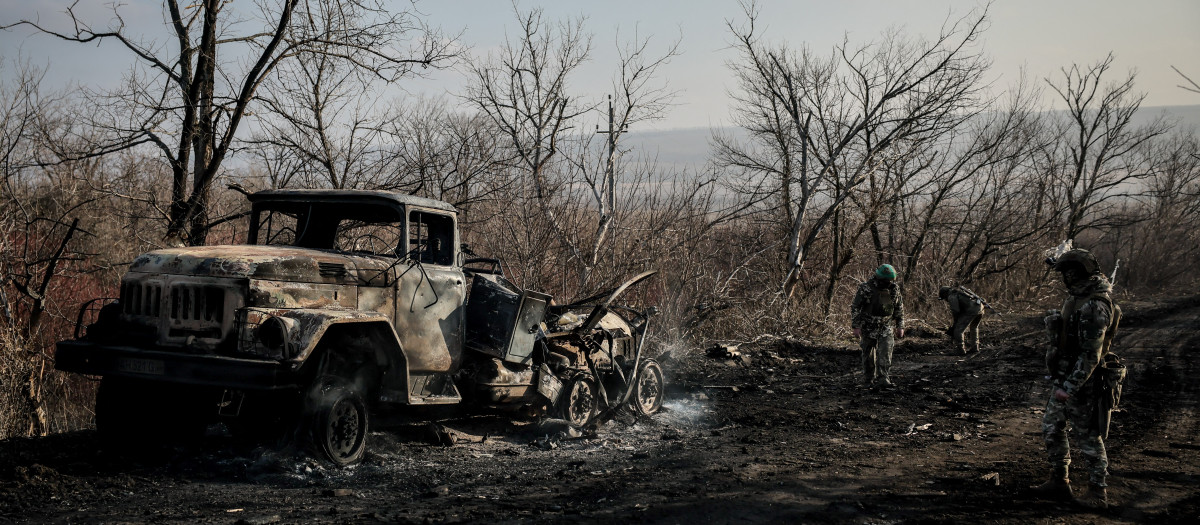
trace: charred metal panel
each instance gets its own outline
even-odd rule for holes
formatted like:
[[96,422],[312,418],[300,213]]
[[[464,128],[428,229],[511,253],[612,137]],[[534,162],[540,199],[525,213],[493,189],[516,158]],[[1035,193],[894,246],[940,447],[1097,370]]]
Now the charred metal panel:
[[613,334],[618,337],[628,337],[631,331],[628,323],[616,313],[610,312],[606,312],[604,316],[598,321],[597,326]]
[[386,257],[372,257],[350,256],[346,260],[354,267],[353,276],[356,282],[362,286],[384,287],[394,285],[397,267],[404,267],[396,258]]
[[478,360],[476,365],[470,370],[470,383],[474,388],[475,399],[479,402],[486,405],[499,405],[508,404],[525,400],[533,396],[537,391],[535,384],[535,372],[533,368],[504,362],[496,358]]
[[538,370],[537,391],[549,401],[553,405],[557,403],[563,386],[562,381],[557,378],[551,371],[547,365],[543,363]]
[[397,290],[393,287],[371,287],[363,286],[358,289],[358,299],[356,308],[360,310],[375,312],[379,313],[390,319],[394,318],[396,312],[395,299]]
[[256,279],[249,282],[249,305],[265,308],[298,308],[317,309],[335,307],[353,308],[358,305],[357,288],[353,286],[273,281]]
[[466,311],[467,335],[467,348],[514,363],[526,364],[530,361],[539,324],[543,319],[550,296],[536,292],[516,290],[499,276],[487,274],[477,274],[474,278]]
[[256,192],[247,197],[256,205],[280,202],[344,203],[351,205],[365,203],[375,205],[379,204],[418,206],[448,212],[454,212],[456,208],[445,202],[417,196],[391,192],[364,190],[330,189],[269,189]]
[[[288,325],[295,328],[295,333],[288,336],[295,343],[295,356],[287,360],[298,364],[304,362],[314,351],[327,330],[335,324],[362,323],[387,323],[388,319],[377,312],[366,312],[349,309],[258,309],[248,309],[248,311],[295,320]],[[400,348],[397,337],[396,351]],[[375,349],[381,353],[387,349]]]
[[293,247],[237,245],[233,246],[207,246],[158,250],[138,256],[130,266],[130,272],[215,277],[252,277],[262,279],[301,282],[339,284],[351,277],[348,265],[353,264],[353,258],[340,254]]
[[443,373],[409,373],[409,380],[410,389],[408,401],[411,404],[453,404],[461,401],[461,397],[450,375]]
[[546,309],[552,296],[546,294],[526,290],[522,294],[518,309],[517,319],[512,329],[512,334],[507,347],[506,360],[526,365],[530,362],[540,324],[544,318]]
[[462,359],[463,325],[464,274],[460,268],[406,261],[397,268],[399,273],[397,282],[395,328],[409,361],[410,372],[447,372],[458,367]]

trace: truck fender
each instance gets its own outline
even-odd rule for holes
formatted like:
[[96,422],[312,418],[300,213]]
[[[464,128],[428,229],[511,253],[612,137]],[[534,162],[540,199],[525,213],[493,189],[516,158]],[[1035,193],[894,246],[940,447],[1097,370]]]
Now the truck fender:
[[331,374],[345,376],[358,371],[346,368],[373,368],[384,377],[362,378],[371,382],[371,389],[380,386],[402,389],[407,387],[408,362],[399,339],[388,317],[381,313],[334,309],[253,309],[263,314],[284,320],[289,329],[289,342],[292,346],[292,356],[286,360],[296,369],[309,368],[314,375]]

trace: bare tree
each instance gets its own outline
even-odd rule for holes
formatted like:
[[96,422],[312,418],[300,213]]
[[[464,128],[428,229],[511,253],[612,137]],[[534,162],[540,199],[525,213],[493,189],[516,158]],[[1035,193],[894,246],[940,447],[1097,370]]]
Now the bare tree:
[[421,195],[447,201],[464,211],[463,220],[478,222],[488,220],[493,216],[476,207],[479,203],[500,199],[515,182],[508,168],[504,137],[486,116],[478,114],[464,114],[451,111],[446,99],[439,98],[421,98],[400,108],[382,130],[388,145],[384,151],[389,168],[378,180],[379,187]]
[[1200,262],[1200,139],[1193,130],[1179,130],[1148,143],[1144,155],[1152,160],[1146,180],[1146,190],[1137,213],[1144,216],[1144,222],[1126,232],[1118,231],[1120,239],[1113,241],[1113,251],[1123,260],[1130,283],[1152,286],[1162,286],[1192,275]]
[[[375,99],[378,95],[369,74],[356,68],[353,64],[335,55],[303,52],[279,65],[274,75],[265,79],[257,101],[267,114],[257,120],[254,134],[247,142],[247,147],[260,151],[287,151],[295,161],[289,167],[306,187],[352,188],[359,187],[373,176],[384,171],[381,166],[379,127],[386,119],[386,111],[377,110]],[[336,21],[327,19],[320,22],[324,26],[331,26]]]
[[[608,141],[598,157],[591,137],[578,133],[581,118],[596,107],[593,103],[581,103],[568,92],[569,80],[590,56],[592,36],[584,30],[582,18],[554,25],[543,19],[543,11],[537,9],[516,14],[521,31],[507,42],[500,54],[471,65],[473,81],[466,98],[493,122],[504,137],[528,194],[568,255],[578,268],[578,287],[586,288],[618,222],[621,206],[618,202],[620,178],[616,167],[620,138],[633,124],[661,117],[674,95],[658,77],[661,67],[679,52],[677,40],[659,54],[650,52],[650,39],[634,35],[633,41],[618,45],[619,64],[613,86],[617,98],[609,107],[610,128],[605,130]],[[591,203],[581,202],[577,189],[580,184],[587,189]],[[595,221],[582,218],[580,214],[595,209]],[[591,223],[591,232],[581,233],[577,229]]]
[[1200,84],[1190,78],[1177,68],[1174,66],[1170,66],[1174,71],[1182,77],[1187,84],[1178,86],[1182,89],[1196,93],[1200,93]]
[[48,146],[59,138],[70,125],[65,116],[68,112],[63,110],[65,99],[61,93],[47,93],[42,86],[46,70],[34,66],[18,57],[10,62],[0,56],[0,105],[0,174],[8,196],[14,195],[12,183],[30,169],[51,162],[47,155],[51,153]]
[[65,397],[58,387],[66,380],[53,371],[52,344],[67,334],[67,312],[76,308],[79,295],[93,293],[96,280],[86,273],[96,269],[84,260],[85,252],[79,248],[91,235],[81,227],[91,204],[98,200],[85,175],[95,169],[99,162],[60,163],[53,153],[72,135],[72,109],[60,92],[43,91],[43,70],[18,59],[10,66],[7,60],[0,60],[0,143],[0,343],[0,437],[40,435],[63,428],[51,413],[72,411],[61,404]]
[[1111,53],[1097,63],[1087,66],[1074,65],[1063,69],[1060,82],[1045,80],[1066,105],[1066,112],[1059,125],[1061,139],[1047,155],[1049,160],[1046,170],[1054,179],[1056,189],[1061,191],[1065,215],[1062,228],[1065,238],[1072,239],[1088,228],[1104,228],[1118,224],[1123,220],[1107,212],[1109,204],[1117,204],[1140,191],[1136,184],[1149,175],[1146,158],[1138,158],[1137,153],[1143,144],[1168,131],[1169,126],[1161,117],[1143,126],[1135,125],[1134,118],[1146,95],[1134,92],[1135,73],[1131,72],[1118,81],[1108,83],[1106,75],[1112,67],[1114,57]]
[[[904,204],[905,211],[900,222],[906,232],[904,274],[911,275],[923,261],[930,244],[945,231],[965,228],[974,230],[999,228],[996,224],[981,221],[978,205],[990,195],[992,204],[997,205],[1001,194],[1028,196],[1034,203],[1044,199],[1044,192],[1035,187],[1032,192],[1013,191],[1025,187],[1026,181],[1040,179],[1032,169],[1032,157],[1041,145],[1043,124],[1032,104],[1037,95],[1020,84],[1014,88],[1005,108],[980,115],[965,128],[946,135],[932,147],[922,152],[919,158],[926,176],[914,181]],[[966,268],[979,266],[962,263],[970,258],[947,246],[939,246],[940,258],[932,262],[936,266],[953,272],[949,277],[953,282],[970,283],[975,277]],[[1028,206],[1028,216],[1045,220],[1055,214],[1044,206]],[[1045,224],[1036,219],[1019,226],[1022,232],[1043,228]]]
[[[18,61],[14,76],[0,84],[0,171],[3,190],[0,202],[0,273],[0,325],[19,328],[22,338],[35,338],[48,304],[47,292],[64,258],[69,241],[78,231],[78,217],[72,222],[69,216],[87,202],[72,202],[76,192],[70,191],[58,196],[48,191],[43,176],[42,165],[51,163],[46,142],[59,138],[65,125],[60,95],[43,93],[41,87],[44,71]],[[17,318],[14,305],[18,299],[9,297],[9,285],[19,293],[26,306],[22,318]],[[77,181],[67,176],[59,189],[76,185]],[[0,72],[7,65],[0,61]]]
[[188,5],[166,0],[164,6],[173,40],[168,46],[129,32],[116,4],[108,27],[95,28],[75,13],[74,5],[66,11],[72,28],[63,32],[34,21],[23,20],[3,28],[25,25],[64,40],[85,43],[113,40],[133,54],[138,64],[124,88],[92,97],[97,106],[115,108],[99,114],[93,124],[108,131],[109,139],[92,145],[85,154],[94,156],[149,143],[158,149],[172,169],[172,177],[167,236],[173,243],[204,244],[209,224],[208,209],[213,184],[261,85],[282,63],[302,54],[332,55],[389,82],[411,74],[414,67],[442,64],[448,57],[449,42],[421,23],[413,11],[393,11],[383,0],[281,0],[260,2],[256,14],[234,11],[231,3],[221,0],[204,0]]
[[581,250],[562,229],[562,221],[557,217],[553,196],[562,183],[552,168],[577,119],[593,108],[571,100],[566,80],[590,57],[592,36],[584,32],[582,19],[554,24],[544,19],[541,8],[524,13],[516,12],[519,25],[518,36],[508,39],[498,54],[470,64],[471,81],[465,98],[493,121],[511,148],[511,160],[523,174],[522,185],[529,192],[549,227],[554,229],[558,238],[577,259],[583,259]]
[[744,6],[748,22],[742,27],[728,24],[742,58],[730,65],[738,79],[743,126],[760,140],[766,140],[775,156],[763,158],[734,144],[718,144],[718,162],[773,174],[779,186],[763,186],[783,196],[781,205],[787,207],[786,273],[780,291],[786,297],[793,297],[811,248],[842,206],[888,159],[905,154],[913,143],[930,140],[965,122],[978,102],[982,75],[988,64],[973,48],[986,20],[986,10],[947,24],[932,41],[910,41],[892,31],[879,42],[853,48],[848,41],[838,45],[828,59],[819,59],[806,49],[797,52],[784,45],[767,46],[756,33],[757,9],[752,5]]
[[611,100],[608,106],[607,153],[602,171],[587,170],[587,163],[580,166],[583,175],[599,209],[599,215],[588,259],[583,261],[584,272],[582,282],[587,283],[588,276],[599,260],[601,248],[605,246],[608,234],[617,218],[617,160],[619,139],[636,123],[646,120],[658,119],[671,104],[675,92],[666,89],[666,85],[656,83],[660,68],[678,54],[679,41],[674,42],[662,55],[649,55],[649,38],[638,38],[635,34],[635,41],[618,48],[620,67],[612,88],[618,95],[615,109]]

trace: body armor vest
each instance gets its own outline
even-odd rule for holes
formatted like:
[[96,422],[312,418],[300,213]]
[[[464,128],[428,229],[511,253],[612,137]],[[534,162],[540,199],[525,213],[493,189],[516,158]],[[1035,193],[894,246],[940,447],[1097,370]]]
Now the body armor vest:
[[1073,362],[1080,350],[1080,340],[1086,338],[1093,338],[1098,334],[1082,333],[1089,329],[1094,330],[1100,327],[1084,326],[1079,309],[1087,300],[1096,300],[1106,303],[1110,308],[1110,320],[1105,329],[1101,346],[1101,357],[1109,353],[1113,341],[1115,337],[1122,313],[1120,307],[1114,303],[1106,293],[1098,293],[1085,297],[1070,296],[1064,303],[1061,315],[1063,319],[1058,336],[1058,347],[1068,361]]
[[883,288],[875,287],[875,292],[872,297],[869,313],[873,316],[878,317],[890,317],[894,310],[894,284],[889,284]]

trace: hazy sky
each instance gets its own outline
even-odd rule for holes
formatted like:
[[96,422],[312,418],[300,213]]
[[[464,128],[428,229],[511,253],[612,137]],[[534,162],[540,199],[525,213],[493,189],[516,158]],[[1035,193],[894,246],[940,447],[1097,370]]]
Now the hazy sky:
[[[1042,86],[1044,77],[1059,78],[1059,69],[1072,63],[1091,64],[1112,51],[1116,57],[1113,79],[1136,68],[1138,90],[1147,93],[1147,106],[1200,104],[1200,95],[1177,87],[1183,80],[1169,67],[1173,65],[1200,82],[1200,0],[1000,0],[990,7],[990,25],[984,33],[982,50],[994,60],[991,76],[1000,89],[1016,81],[1022,68]],[[600,99],[606,93],[616,66],[616,35],[652,35],[651,48],[660,50],[678,37],[682,53],[662,71],[671,88],[680,91],[677,103],[664,120],[643,129],[720,126],[729,120],[726,91],[733,86],[725,63],[735,57],[725,21],[745,19],[737,2],[729,0],[611,0],[602,2],[524,0],[520,8],[543,7],[548,19],[587,18],[586,28],[595,35],[592,59],[574,80],[571,89],[580,98]],[[761,0],[760,22],[768,39],[806,46],[823,54],[847,35],[852,42],[868,42],[890,27],[898,27],[913,35],[933,36],[948,16],[958,18],[981,4],[946,0],[838,1],[828,0]],[[72,82],[114,85],[131,62],[131,56],[114,46],[67,44],[23,28],[0,32],[0,50],[7,61],[19,54],[50,69],[47,80],[52,87]],[[481,55],[501,44],[513,25],[512,4],[503,0],[437,0],[418,3],[428,20],[452,33],[463,32],[463,42]],[[0,25],[35,16],[50,26],[66,28],[63,12],[67,0],[0,0]],[[162,24],[162,5],[160,1],[122,0],[127,25],[165,42]],[[456,93],[464,78],[459,73],[443,72],[429,79],[406,81],[407,92]],[[101,27],[111,16],[100,7],[112,2],[80,0]],[[234,5],[250,5],[250,0],[234,0]],[[11,74],[7,63],[3,75]]]

